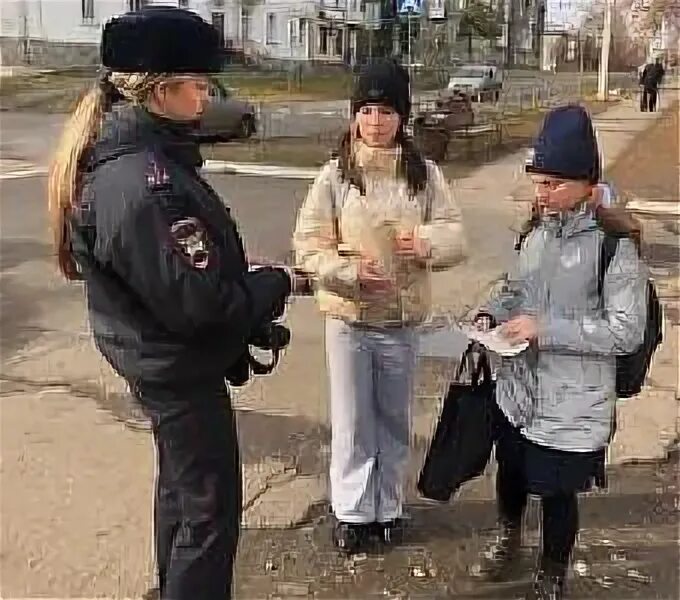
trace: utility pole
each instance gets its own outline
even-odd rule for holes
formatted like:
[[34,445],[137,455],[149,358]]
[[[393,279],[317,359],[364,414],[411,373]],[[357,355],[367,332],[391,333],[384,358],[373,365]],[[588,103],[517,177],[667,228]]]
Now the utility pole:
[[605,0],[605,5],[604,22],[602,34],[602,42],[601,53],[598,77],[598,88],[597,99],[600,101],[607,101],[609,84],[608,78],[609,76],[609,58],[612,33],[612,16],[614,0]]
[[579,98],[583,99],[583,86],[584,72],[583,41],[583,33],[580,28],[577,33],[578,33],[578,41],[579,63]]
[[23,62],[28,63],[29,62],[29,46],[28,23],[28,16],[26,0],[21,0],[19,5],[21,28],[20,36],[21,40],[21,58]]
[[407,21],[408,35],[408,70],[409,80],[412,86],[413,75],[412,74],[412,65],[413,61],[412,54],[412,32],[411,28],[412,14],[413,9],[410,6],[408,9],[407,15],[408,23]]
[[511,68],[514,64],[514,56],[515,52],[514,47],[515,23],[515,0],[506,0],[507,14],[506,38],[507,36],[506,45],[506,68]]

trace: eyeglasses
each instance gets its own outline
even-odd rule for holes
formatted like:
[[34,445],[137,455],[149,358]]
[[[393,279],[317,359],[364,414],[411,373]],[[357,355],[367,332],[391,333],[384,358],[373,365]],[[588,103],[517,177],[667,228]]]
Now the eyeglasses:
[[566,181],[556,180],[532,180],[534,185],[538,188],[547,189],[553,191],[565,184],[569,182]]

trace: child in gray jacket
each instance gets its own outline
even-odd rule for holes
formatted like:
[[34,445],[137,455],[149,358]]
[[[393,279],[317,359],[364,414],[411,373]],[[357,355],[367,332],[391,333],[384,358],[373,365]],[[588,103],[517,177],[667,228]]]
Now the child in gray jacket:
[[616,356],[633,353],[643,342],[646,314],[646,269],[639,259],[637,246],[631,237],[622,237],[599,290],[600,253],[605,233],[595,213],[594,188],[600,177],[598,148],[590,117],[580,105],[556,108],[547,115],[527,169],[535,186],[535,224],[521,245],[518,264],[502,294],[493,297],[484,311],[498,323],[507,337],[517,342],[530,341],[529,349],[513,359],[502,359],[498,372],[497,389],[499,435],[495,451],[498,463],[497,489],[500,535],[483,570],[493,580],[507,576],[520,547],[522,518],[528,494],[540,495],[543,504],[542,555],[529,598],[561,599],[565,574],[578,530],[577,493],[596,485],[604,486],[605,452],[612,435],[616,395]]

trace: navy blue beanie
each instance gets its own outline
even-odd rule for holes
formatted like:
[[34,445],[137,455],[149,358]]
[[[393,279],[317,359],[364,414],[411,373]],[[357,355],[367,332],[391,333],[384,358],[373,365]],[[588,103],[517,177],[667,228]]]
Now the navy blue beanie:
[[573,180],[586,180],[594,184],[600,180],[600,161],[598,145],[590,116],[586,109],[579,105],[568,105],[553,109],[545,116],[540,133],[533,146],[533,156],[526,168],[526,172]]

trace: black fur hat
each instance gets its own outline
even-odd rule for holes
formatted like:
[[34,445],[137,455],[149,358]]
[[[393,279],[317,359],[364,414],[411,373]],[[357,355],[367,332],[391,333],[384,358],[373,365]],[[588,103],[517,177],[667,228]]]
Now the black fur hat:
[[408,73],[396,61],[389,59],[384,59],[366,66],[356,80],[352,97],[352,113],[356,114],[362,106],[371,103],[383,103],[393,108],[404,119],[408,119],[411,110],[410,91],[410,85]]
[[129,12],[113,18],[106,23],[103,31],[101,47],[101,58],[103,66],[114,71],[122,72],[173,73],[204,73],[219,72],[221,65],[221,52],[219,36],[215,28],[191,11],[169,7],[153,6],[134,12]]

